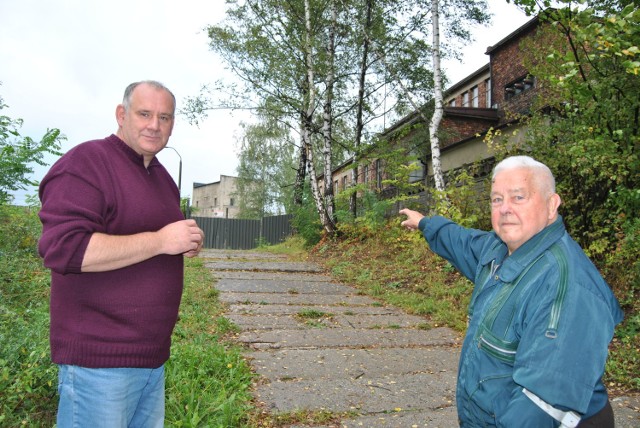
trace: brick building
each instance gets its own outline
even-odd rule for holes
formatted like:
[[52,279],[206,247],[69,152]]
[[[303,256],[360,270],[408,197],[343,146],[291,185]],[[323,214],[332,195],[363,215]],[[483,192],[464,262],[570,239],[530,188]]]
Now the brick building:
[[[514,118],[514,113],[527,114],[530,110],[534,96],[538,93],[535,77],[530,75],[525,67],[523,59],[522,41],[533,37],[540,27],[540,19],[535,17],[495,44],[488,47],[485,53],[489,56],[489,63],[480,68],[447,89],[444,95],[444,115],[440,125],[441,166],[445,174],[474,163],[483,166],[478,173],[482,175],[489,173],[494,163],[493,154],[483,139],[490,129],[497,130],[507,128],[511,131],[522,127]],[[406,146],[409,151],[415,150],[421,159],[417,164],[418,170],[413,173],[409,181],[422,181],[429,185],[429,178],[432,174],[428,126],[419,112],[413,112],[397,122],[382,134],[383,138]],[[385,178],[384,163],[377,159],[374,147],[368,155],[369,162],[360,162],[358,169],[358,183],[368,183],[384,195],[387,190],[382,182]],[[351,184],[351,159],[334,170],[332,179],[337,193]],[[509,142],[520,145],[524,132],[509,132]]]

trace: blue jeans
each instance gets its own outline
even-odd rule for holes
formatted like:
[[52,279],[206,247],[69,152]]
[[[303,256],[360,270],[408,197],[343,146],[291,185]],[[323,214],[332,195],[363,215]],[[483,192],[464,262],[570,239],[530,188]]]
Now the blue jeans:
[[60,397],[57,418],[57,428],[68,428],[101,427],[108,428],[150,428],[163,427],[164,421],[164,365],[156,369],[120,368],[93,369],[69,365],[59,365],[59,375],[58,390]]

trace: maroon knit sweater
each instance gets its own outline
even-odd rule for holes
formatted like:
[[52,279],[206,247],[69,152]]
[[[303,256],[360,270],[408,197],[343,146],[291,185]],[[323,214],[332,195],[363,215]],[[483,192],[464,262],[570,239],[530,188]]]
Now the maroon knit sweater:
[[39,242],[39,251],[51,273],[50,337],[52,360],[58,364],[68,364],[94,368],[128,367],[157,368],[169,358],[171,335],[177,319],[183,284],[183,256],[160,255],[128,267],[101,273],[81,273],[81,265],[91,235],[95,232],[117,235],[127,235],[147,231],[155,231],[172,222],[183,219],[179,204],[178,188],[165,169],[155,157],[146,169],[142,158],[116,136],[112,135],[105,139],[86,142],[73,148],[55,163],[40,185],[42,236]]

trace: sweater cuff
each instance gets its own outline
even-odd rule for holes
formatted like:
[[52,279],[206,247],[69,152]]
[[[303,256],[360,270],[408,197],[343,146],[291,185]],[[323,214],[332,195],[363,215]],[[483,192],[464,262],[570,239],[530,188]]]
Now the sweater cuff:
[[424,216],[420,221],[418,225],[418,229],[422,232],[423,232],[427,224],[428,218],[428,217]]

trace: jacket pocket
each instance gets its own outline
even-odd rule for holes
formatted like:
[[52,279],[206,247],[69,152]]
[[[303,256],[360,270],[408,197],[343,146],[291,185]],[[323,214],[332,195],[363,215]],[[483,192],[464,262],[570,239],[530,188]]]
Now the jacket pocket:
[[477,335],[478,347],[486,353],[502,362],[507,364],[512,367],[514,363],[519,342],[520,341],[507,341],[497,336],[488,328],[483,324],[481,324],[478,329]]

